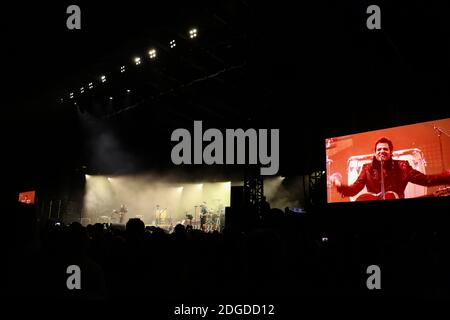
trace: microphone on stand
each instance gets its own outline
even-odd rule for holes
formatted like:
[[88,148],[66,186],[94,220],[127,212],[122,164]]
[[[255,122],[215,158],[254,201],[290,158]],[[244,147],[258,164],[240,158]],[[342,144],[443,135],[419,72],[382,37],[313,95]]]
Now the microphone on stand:
[[381,163],[380,171],[381,181],[381,191],[382,199],[385,200],[385,193],[384,176],[384,169],[383,171],[384,165],[384,161],[385,157],[384,155],[380,155]]

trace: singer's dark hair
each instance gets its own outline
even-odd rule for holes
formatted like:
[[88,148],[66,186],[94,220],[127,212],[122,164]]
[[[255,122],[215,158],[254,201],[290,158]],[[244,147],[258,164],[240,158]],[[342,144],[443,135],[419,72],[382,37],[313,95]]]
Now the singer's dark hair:
[[376,146],[380,143],[387,143],[389,146],[390,152],[393,152],[393,145],[392,141],[385,137],[381,137],[383,138],[378,139],[376,143],[375,144],[374,149],[376,152]]

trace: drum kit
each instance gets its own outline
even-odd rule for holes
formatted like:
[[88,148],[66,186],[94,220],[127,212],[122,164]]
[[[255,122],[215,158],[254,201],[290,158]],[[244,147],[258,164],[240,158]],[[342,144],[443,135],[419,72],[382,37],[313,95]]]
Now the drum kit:
[[158,226],[162,227],[167,226],[171,226],[172,224],[172,219],[168,212],[167,208],[162,208],[158,205],[156,206],[155,215],[155,225]]
[[204,231],[208,232],[217,231],[215,230],[219,231],[220,229],[220,218],[219,214],[213,211],[206,213],[205,218]]
[[128,209],[123,205],[121,205],[121,206],[118,210],[114,209],[112,210],[111,215],[109,218],[110,222],[119,223],[124,223],[125,215],[128,211]]
[[[220,231],[223,219],[222,219],[225,213],[225,209],[218,198],[217,200],[216,198],[217,204],[214,209],[211,209],[206,206],[206,202],[203,202],[202,204],[194,206],[194,216],[186,212],[186,218],[193,227],[205,231],[205,232]],[[197,221],[197,211],[199,207],[200,209],[199,216],[198,214],[199,219]]]

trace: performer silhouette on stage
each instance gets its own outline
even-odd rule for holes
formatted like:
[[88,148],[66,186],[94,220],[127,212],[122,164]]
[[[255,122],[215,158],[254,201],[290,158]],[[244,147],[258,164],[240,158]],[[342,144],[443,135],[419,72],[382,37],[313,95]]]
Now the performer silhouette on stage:
[[206,202],[203,202],[200,206],[200,227],[204,232],[205,228],[206,221],[207,219],[208,209],[206,205]]
[[123,223],[124,217],[125,215],[128,211],[125,205],[123,204],[122,203],[118,212],[119,214],[119,223]]

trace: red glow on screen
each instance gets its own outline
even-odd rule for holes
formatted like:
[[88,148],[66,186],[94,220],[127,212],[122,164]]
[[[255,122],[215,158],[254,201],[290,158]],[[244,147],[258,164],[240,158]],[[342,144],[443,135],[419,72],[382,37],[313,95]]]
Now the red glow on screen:
[[29,204],[34,204],[35,202],[35,191],[28,191],[26,192],[20,192],[19,194],[18,201],[22,203]]
[[[325,144],[326,151],[327,195],[328,202],[345,202],[429,197],[450,196],[450,118],[433,121],[373,131],[326,139]],[[389,143],[385,143],[386,155],[377,154],[375,143],[383,136],[393,143],[393,150],[389,150]]]

